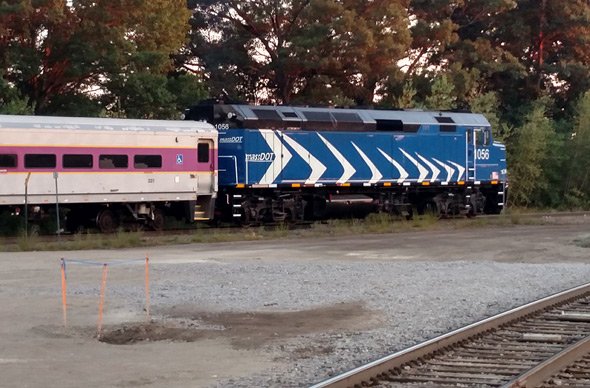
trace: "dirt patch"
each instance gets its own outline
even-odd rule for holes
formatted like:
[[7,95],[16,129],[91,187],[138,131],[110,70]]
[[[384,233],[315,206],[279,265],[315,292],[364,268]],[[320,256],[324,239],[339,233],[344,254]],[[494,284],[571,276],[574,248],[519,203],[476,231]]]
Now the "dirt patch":
[[202,339],[224,337],[229,338],[233,346],[240,349],[249,349],[259,347],[270,341],[319,332],[357,330],[374,326],[378,320],[375,312],[366,309],[363,305],[354,303],[344,303],[333,306],[299,311],[273,312],[219,312],[215,313],[197,312],[186,306],[171,308],[160,322],[121,325],[105,329],[99,340],[110,344],[125,345],[148,341],[161,341],[192,342]]
[[163,341],[186,342],[192,342],[208,337],[208,332],[203,330],[197,330],[189,328],[169,327],[159,324],[151,323],[149,324],[125,325],[121,327],[106,331],[99,337],[99,341],[116,345],[128,345],[145,341]]

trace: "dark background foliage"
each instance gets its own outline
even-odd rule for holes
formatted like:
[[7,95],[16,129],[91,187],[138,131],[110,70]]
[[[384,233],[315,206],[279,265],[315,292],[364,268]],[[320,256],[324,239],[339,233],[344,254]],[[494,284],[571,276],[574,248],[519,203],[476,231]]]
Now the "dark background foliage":
[[581,0],[170,0],[0,0],[0,113],[177,119],[186,107],[202,99],[221,95],[251,103],[439,109],[467,109],[485,114],[493,125],[496,137],[508,144],[512,203],[525,206],[586,208],[590,206],[590,3]]

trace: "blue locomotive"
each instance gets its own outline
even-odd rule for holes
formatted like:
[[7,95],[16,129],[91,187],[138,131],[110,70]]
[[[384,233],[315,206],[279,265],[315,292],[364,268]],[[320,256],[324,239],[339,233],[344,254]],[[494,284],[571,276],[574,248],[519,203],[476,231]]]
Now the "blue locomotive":
[[219,133],[218,165],[219,173],[218,215],[248,223],[320,219],[326,217],[334,210],[361,205],[372,210],[394,214],[410,218],[415,210],[419,213],[430,212],[441,216],[462,215],[472,216],[481,213],[498,213],[504,208],[507,178],[505,145],[493,140],[490,124],[481,114],[451,112],[296,107],[288,106],[261,106],[215,103],[203,103],[187,110],[186,119],[206,121],[214,125]]

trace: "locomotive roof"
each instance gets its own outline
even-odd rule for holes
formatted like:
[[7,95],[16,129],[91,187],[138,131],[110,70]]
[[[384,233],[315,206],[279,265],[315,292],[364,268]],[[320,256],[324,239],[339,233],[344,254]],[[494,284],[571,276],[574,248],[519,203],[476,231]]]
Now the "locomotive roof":
[[455,125],[474,125],[489,126],[490,124],[482,114],[459,112],[435,111],[409,110],[354,109],[326,108],[279,106],[230,105],[234,110],[242,114],[244,118],[260,118],[262,112],[279,112],[279,115],[284,121],[290,118],[297,120],[313,120],[329,113],[337,122],[339,117],[343,119],[359,119],[366,123],[378,120],[400,120],[408,124],[437,124],[441,123],[440,118],[444,117],[452,119]]
[[306,130],[351,131],[400,131],[415,132],[420,127],[426,125],[435,125],[445,132],[455,132],[460,126],[481,127],[490,127],[490,123],[483,115],[474,113],[438,111],[406,110],[360,109],[325,108],[309,107],[285,106],[263,106],[236,104],[200,104],[190,108],[186,112],[187,118],[193,120],[204,120],[214,124],[226,123],[231,128],[273,128],[277,129],[286,128]]
[[59,117],[60,116],[36,116],[14,115],[0,115],[0,128],[47,129],[88,130],[113,131],[124,131],[179,132],[216,132],[215,128],[208,123],[197,121],[171,120],[124,119],[114,118]]

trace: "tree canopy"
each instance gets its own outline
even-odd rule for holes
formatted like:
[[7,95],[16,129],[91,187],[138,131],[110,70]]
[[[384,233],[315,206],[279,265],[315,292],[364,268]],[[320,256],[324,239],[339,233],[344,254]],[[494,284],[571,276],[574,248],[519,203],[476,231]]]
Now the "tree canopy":
[[590,137],[586,133],[590,84],[590,2],[581,0],[150,0],[0,0],[0,109],[1,113],[158,118],[175,118],[197,100],[224,95],[230,99],[253,103],[440,109],[469,109],[484,113],[494,125],[494,134],[508,144],[514,203],[542,206],[590,206],[590,185],[586,175],[560,174],[560,170],[589,170]]

